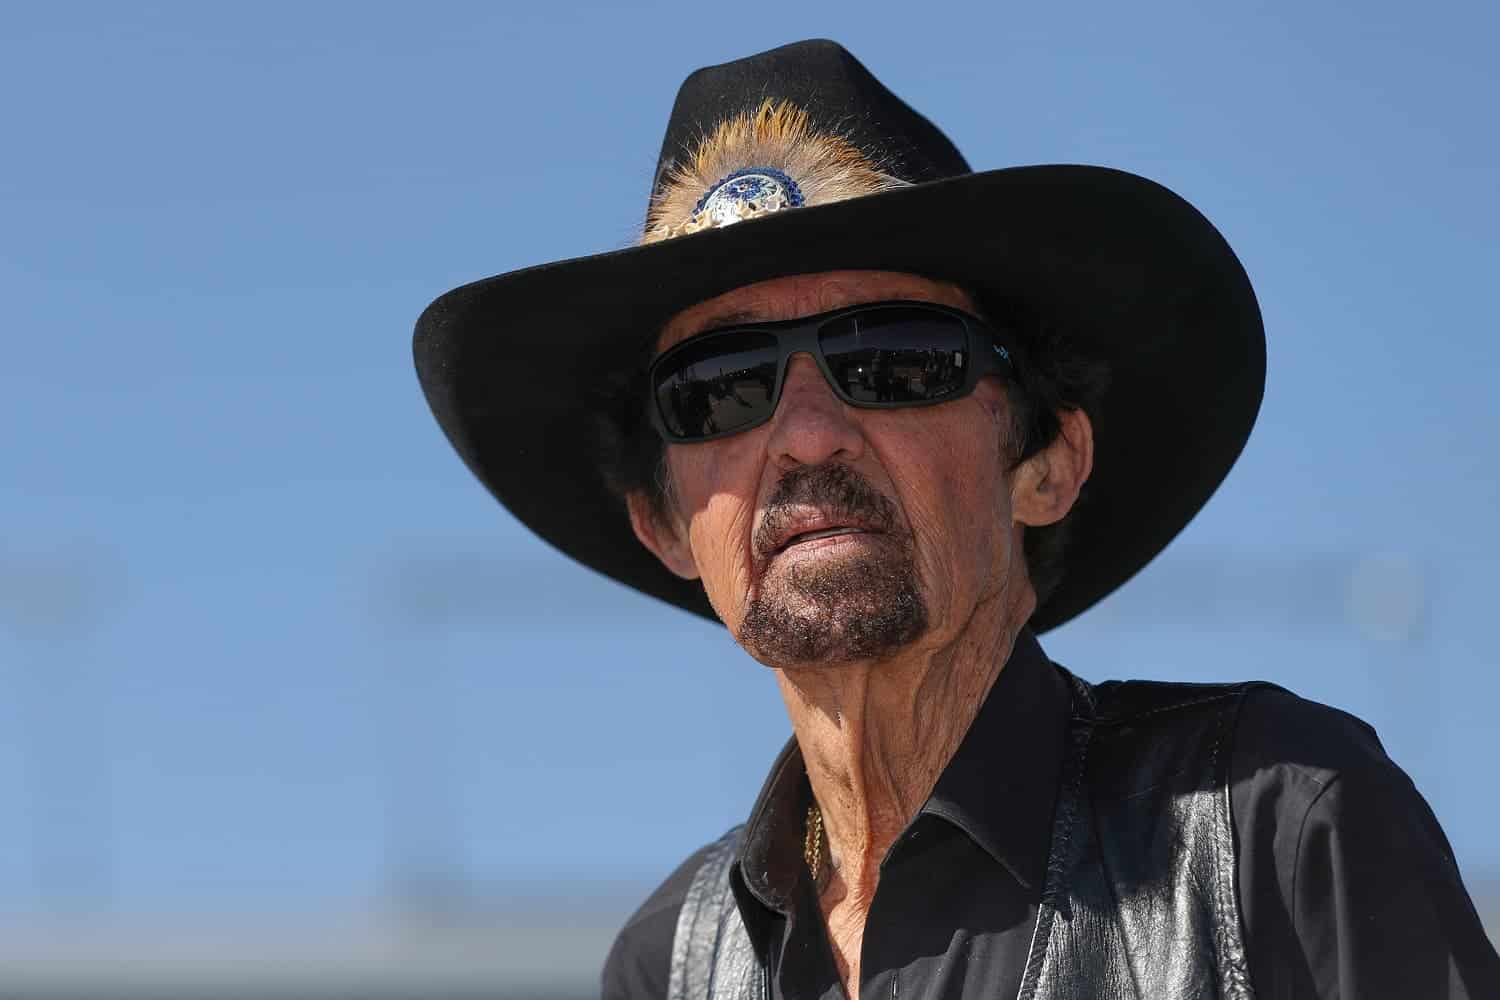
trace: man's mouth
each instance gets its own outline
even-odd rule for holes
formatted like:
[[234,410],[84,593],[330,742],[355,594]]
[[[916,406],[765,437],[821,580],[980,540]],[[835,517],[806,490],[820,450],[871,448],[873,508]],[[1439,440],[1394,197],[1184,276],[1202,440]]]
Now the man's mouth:
[[852,519],[830,517],[821,513],[804,513],[801,517],[789,518],[769,531],[758,546],[763,559],[772,559],[799,546],[809,546],[813,543],[849,536],[881,534],[882,529],[872,524]]
[[754,531],[752,541],[754,556],[761,565],[798,546],[812,549],[857,544],[850,536],[872,536],[889,534],[899,524],[893,503],[875,490],[857,473],[841,465],[826,464],[787,472],[767,502],[766,511]]
[[841,526],[804,532],[793,535],[779,546],[776,551],[781,552],[801,543],[845,535],[866,533],[864,529],[852,526]]

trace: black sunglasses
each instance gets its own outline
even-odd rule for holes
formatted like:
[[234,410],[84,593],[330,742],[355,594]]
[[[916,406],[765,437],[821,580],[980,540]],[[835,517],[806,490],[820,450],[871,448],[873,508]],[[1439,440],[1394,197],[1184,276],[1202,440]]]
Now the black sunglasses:
[[1015,374],[1010,348],[1000,342],[1000,334],[978,318],[955,308],[917,301],[891,301],[858,305],[789,321],[735,325],[697,334],[655,357],[648,370],[653,424],[665,440],[675,443],[701,442],[755,428],[771,418],[779,401],[790,356],[804,351],[813,357],[836,396],[853,407],[882,409],[932,405],[969,395],[985,373]]

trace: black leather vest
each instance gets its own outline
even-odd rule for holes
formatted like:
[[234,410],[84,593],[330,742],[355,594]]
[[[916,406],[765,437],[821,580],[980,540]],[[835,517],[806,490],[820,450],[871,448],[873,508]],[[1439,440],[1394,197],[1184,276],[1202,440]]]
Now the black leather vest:
[[[1228,780],[1231,739],[1240,702],[1252,685],[1190,685],[1131,681],[1092,686],[1066,674],[1073,693],[1068,745],[1061,773],[1046,880],[1018,1000],[1137,998],[1141,1000],[1250,1000],[1252,996],[1236,890],[1236,869]],[[668,1000],[769,1000],[769,977],[742,924],[728,880],[743,830],[737,826],[715,844],[691,883],[678,920],[670,969]]]

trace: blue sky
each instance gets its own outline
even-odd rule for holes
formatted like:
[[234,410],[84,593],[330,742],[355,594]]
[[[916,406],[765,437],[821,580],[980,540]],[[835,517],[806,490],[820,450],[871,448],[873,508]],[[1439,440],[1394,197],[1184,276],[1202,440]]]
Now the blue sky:
[[[1430,797],[1470,877],[1499,871],[1488,700],[1500,697],[1491,639],[1499,503],[1494,288],[1500,215],[1491,4],[951,4],[823,4],[807,8],[556,4],[536,5],[41,6],[10,13],[0,44],[0,291],[5,303],[0,371],[0,793],[29,819],[0,829],[0,909],[26,913],[69,899],[113,913],[346,909],[381,899],[395,870],[429,867],[505,892],[634,892],[743,814],[787,728],[769,678],[721,633],[570,566],[509,519],[461,467],[427,414],[410,367],[410,327],[425,302],[456,283],[632,241],[675,87],[690,70],[802,37],[833,36],[951,135],[977,169],[1043,162],[1105,163],[1162,181],[1206,212],[1237,250],[1257,288],[1269,337],[1267,402],[1244,458],[1209,507],[1160,560],[1113,600],[1046,640],[1049,652],[1087,677],[1269,678],[1367,717]],[[1359,611],[1369,588],[1413,612],[1415,624],[1389,639]],[[426,589],[421,615],[392,595]]]

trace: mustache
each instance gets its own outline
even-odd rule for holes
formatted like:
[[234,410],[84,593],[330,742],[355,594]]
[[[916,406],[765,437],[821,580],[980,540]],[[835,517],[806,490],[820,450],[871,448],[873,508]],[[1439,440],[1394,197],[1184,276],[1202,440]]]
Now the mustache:
[[784,528],[795,519],[804,515],[807,508],[814,508],[830,518],[855,524],[866,529],[888,534],[893,532],[898,522],[895,504],[869,484],[863,476],[843,464],[827,463],[821,465],[799,467],[784,474],[767,502],[766,511],[753,536],[754,549],[763,558],[771,555]]

